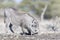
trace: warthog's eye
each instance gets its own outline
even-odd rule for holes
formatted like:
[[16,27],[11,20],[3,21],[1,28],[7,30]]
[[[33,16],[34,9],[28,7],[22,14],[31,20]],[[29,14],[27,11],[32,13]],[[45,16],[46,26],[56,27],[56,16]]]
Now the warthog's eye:
[[37,27],[37,23],[34,19],[32,22],[32,25],[31,26],[36,28]]
[[22,23],[19,25],[22,26],[24,24]]
[[34,24],[37,24],[37,22],[34,22]]
[[33,28],[33,25],[32,26]]
[[37,27],[37,25],[32,25],[32,27]]

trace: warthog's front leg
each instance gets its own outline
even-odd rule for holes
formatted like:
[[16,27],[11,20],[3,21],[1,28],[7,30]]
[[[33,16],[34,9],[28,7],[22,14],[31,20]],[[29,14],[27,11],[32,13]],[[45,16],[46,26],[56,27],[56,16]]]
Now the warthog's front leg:
[[13,25],[10,23],[9,27],[11,32],[14,33],[13,29],[12,28]]

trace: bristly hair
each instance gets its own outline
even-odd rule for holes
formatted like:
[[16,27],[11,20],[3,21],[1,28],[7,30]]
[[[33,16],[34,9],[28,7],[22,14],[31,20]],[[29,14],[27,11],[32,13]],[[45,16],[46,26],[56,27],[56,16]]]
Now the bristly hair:
[[17,8],[13,7],[7,7],[13,9],[15,11],[17,11]]

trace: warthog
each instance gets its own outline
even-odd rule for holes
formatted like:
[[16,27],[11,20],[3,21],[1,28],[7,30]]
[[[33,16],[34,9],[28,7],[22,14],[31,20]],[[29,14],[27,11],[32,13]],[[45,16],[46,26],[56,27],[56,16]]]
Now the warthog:
[[[25,34],[23,35],[31,35],[38,34],[39,29],[39,25],[38,22],[34,17],[27,13],[23,12],[18,13],[16,9],[12,8],[5,8],[4,11],[4,18],[5,16],[4,21],[6,24],[6,26],[8,29],[9,30],[13,33],[14,33],[16,32],[12,29],[15,29],[13,27],[15,24],[16,28],[20,27],[22,32],[20,32],[21,35]],[[19,31],[20,31],[20,30],[19,29]]]

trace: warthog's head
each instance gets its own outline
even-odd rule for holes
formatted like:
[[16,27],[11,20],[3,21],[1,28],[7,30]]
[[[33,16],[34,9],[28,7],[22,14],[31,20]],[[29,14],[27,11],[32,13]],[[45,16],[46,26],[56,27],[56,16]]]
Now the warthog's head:
[[39,30],[39,25],[37,21],[38,20],[33,19],[33,20],[30,21],[32,22],[28,22],[27,26],[28,24],[28,30],[30,30],[31,35],[38,34]]
[[38,34],[39,29],[39,25],[37,21],[35,20],[32,21],[31,30],[32,32],[31,33],[32,35],[37,34]]

